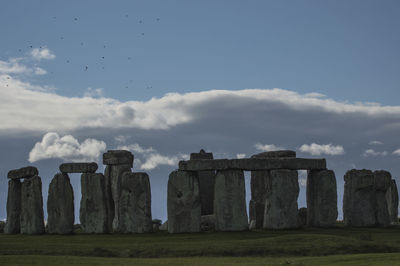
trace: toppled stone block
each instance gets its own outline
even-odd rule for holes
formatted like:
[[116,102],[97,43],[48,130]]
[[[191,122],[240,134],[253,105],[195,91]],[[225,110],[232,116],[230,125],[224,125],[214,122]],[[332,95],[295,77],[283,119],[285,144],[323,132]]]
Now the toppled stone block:
[[81,177],[81,190],[82,196],[80,204],[80,220],[81,224],[82,232],[87,233],[96,233],[100,234],[109,232],[108,223],[108,217],[106,200],[105,185],[105,177],[100,173],[83,173]]
[[12,170],[8,172],[8,179],[13,179],[30,178],[38,175],[38,170],[37,168],[32,166],[27,166],[29,167],[25,167],[18,169]]
[[228,159],[206,160],[199,160],[179,161],[179,170],[192,171],[215,170],[243,170],[252,171],[263,170],[284,169],[297,170],[304,169],[308,170],[317,169],[326,169],[326,163],[325,159],[315,159],[293,158],[271,158],[267,159],[251,158],[244,159]]
[[48,220],[47,221],[47,232],[51,234],[71,234],[73,231],[73,227],[75,218],[74,211],[74,195],[72,186],[68,175],[64,173],[59,173],[54,176],[49,186],[47,205]]
[[121,233],[143,233],[152,232],[153,227],[151,209],[151,193],[149,177],[146,173],[136,173],[126,172],[122,175],[121,186],[121,193],[119,201],[119,227],[114,230]]
[[337,207],[337,191],[336,178],[334,172],[331,170],[312,170],[308,172],[307,181],[307,224],[311,226],[320,227],[333,227],[335,226],[338,214]]
[[126,164],[130,165],[130,168],[134,167],[133,166],[134,157],[132,153],[128,151],[124,150],[110,150],[103,154],[103,164],[108,165],[117,165]]
[[243,171],[237,170],[220,170],[222,171],[217,171],[215,185],[215,198],[214,203],[215,225],[216,231],[244,231],[249,229],[248,218],[246,208],[245,189],[244,176]]
[[22,234],[42,234],[45,232],[44,221],[43,203],[42,192],[42,185],[41,178],[38,176],[31,177],[33,178],[26,179],[22,182],[21,189],[21,231]]
[[64,163],[59,166],[61,173],[95,173],[98,168],[98,167],[97,163],[93,162],[89,163]]
[[278,150],[276,151],[271,151],[259,153],[252,156],[250,157],[253,158],[261,158],[259,159],[266,158],[295,158],[296,156],[296,152],[291,150]]
[[4,229],[4,233],[9,234],[16,234],[20,233],[20,227],[21,205],[21,181],[18,179],[12,179],[8,181],[8,186],[7,209],[7,219],[6,224]]
[[[199,182],[200,195],[201,203],[201,215],[209,215],[213,214],[214,189],[215,181],[215,171],[212,170],[208,171],[197,171],[198,178]],[[190,158],[191,160],[206,159],[213,159],[213,153],[206,153],[203,149],[198,153],[191,153]]]
[[395,180],[393,179],[392,178],[390,187],[388,190],[386,196],[388,204],[388,209],[391,222],[391,225],[397,225],[399,224],[398,215],[398,211],[399,199],[397,185]]
[[201,214],[201,204],[199,192],[199,184],[197,175],[195,173],[186,171],[173,171],[169,176],[168,185],[167,200],[168,222],[168,233],[200,232]]
[[202,232],[209,231],[215,231],[215,215],[202,215],[201,218],[201,230]]
[[268,229],[284,229],[297,228],[298,226],[297,220],[298,210],[298,205],[297,203],[299,191],[298,179],[298,175],[297,171],[284,169],[279,170],[272,170],[267,181],[267,194],[265,206],[264,221],[263,228]]

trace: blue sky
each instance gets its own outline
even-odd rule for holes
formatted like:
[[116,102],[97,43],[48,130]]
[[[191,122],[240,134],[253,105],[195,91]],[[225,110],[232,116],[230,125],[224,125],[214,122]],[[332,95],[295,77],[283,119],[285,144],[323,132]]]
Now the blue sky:
[[[400,106],[399,102],[400,66],[400,1],[362,1],[2,1],[0,11],[0,151],[0,176],[6,177],[8,170],[28,165],[38,166],[43,182],[44,202],[46,206],[48,184],[62,162],[81,161],[97,161],[102,172],[101,154],[108,149],[128,149],[135,154],[134,171],[149,172],[152,189],[154,218],[166,219],[166,185],[169,173],[177,167],[178,161],[203,148],[214,153],[215,158],[249,157],[258,152],[280,149],[294,149],[299,157],[327,159],[328,167],[335,171],[338,184],[338,206],[340,214],[344,172],[353,168],[386,169],[399,183],[400,167]],[[1,178],[0,186],[0,219],[5,218],[6,178]],[[79,206],[80,192],[79,177],[73,176],[77,212]],[[304,172],[300,177],[301,184],[300,207],[305,205]]]

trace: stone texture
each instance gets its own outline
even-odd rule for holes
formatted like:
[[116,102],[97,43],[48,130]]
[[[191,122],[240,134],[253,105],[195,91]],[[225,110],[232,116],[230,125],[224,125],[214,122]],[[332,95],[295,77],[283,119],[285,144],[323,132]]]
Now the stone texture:
[[308,172],[307,181],[307,223],[309,226],[322,227],[331,227],[335,226],[338,214],[337,205],[337,191],[336,178],[334,172],[331,170],[312,170]]
[[[200,195],[201,203],[201,215],[208,215],[213,214],[214,189],[215,181],[215,171],[212,170],[208,171],[197,171],[198,178],[199,182]],[[213,159],[213,153],[206,153],[203,149],[198,153],[191,153],[190,160],[207,159]]]
[[7,219],[6,224],[4,229],[4,233],[9,234],[16,234],[20,233],[20,227],[21,205],[21,181],[18,179],[12,179],[8,181],[8,186],[7,209]]
[[168,231],[168,221],[165,221],[159,228],[160,231]]
[[38,175],[38,170],[37,168],[32,166],[27,166],[29,167],[25,167],[18,169],[12,170],[8,172],[8,178],[10,179],[29,178],[33,177]]
[[307,208],[303,207],[298,210],[297,222],[298,220],[298,227],[303,227],[307,225],[307,219],[308,215],[307,212]]
[[48,192],[47,209],[48,216],[47,223],[47,232],[51,234],[71,234],[73,231],[73,227],[75,218],[74,211],[74,195],[72,186],[68,175],[64,173],[60,173],[55,175],[50,184]]
[[202,215],[201,218],[201,230],[202,232],[209,231],[215,231],[215,215]]
[[152,225],[151,202],[151,193],[149,177],[146,173],[136,173],[126,172],[122,175],[121,186],[121,193],[119,201],[119,227],[114,229],[116,231],[120,233],[141,233],[152,232],[153,227]]
[[386,196],[391,184],[391,176],[389,172],[383,171],[377,171],[373,172],[369,170],[356,170],[354,169],[347,172],[344,177],[345,183],[344,189],[343,208],[344,224],[348,226],[364,227],[379,226],[389,226],[391,221],[389,213],[389,206]]
[[132,168],[133,166],[134,157],[132,153],[128,151],[124,150],[110,150],[103,154],[103,164],[108,165],[118,165],[123,164],[123,165],[127,164],[131,166],[129,167]]
[[105,189],[106,189],[105,182],[105,178],[103,174],[99,173],[83,173],[81,176],[81,191],[82,195],[80,205],[80,221],[83,234],[84,233],[105,233],[109,232],[108,224],[108,220],[109,216],[107,212],[106,196]]
[[264,221],[263,228],[270,229],[286,229],[298,227],[297,219],[298,211],[298,206],[297,201],[299,192],[298,177],[297,171],[282,169],[280,170],[272,170],[267,181],[267,193],[265,206]]
[[249,230],[253,230],[257,229],[256,225],[256,221],[254,220],[250,220],[249,226]]
[[388,209],[391,222],[392,225],[397,225],[399,224],[398,215],[398,211],[399,199],[397,185],[395,180],[393,179],[392,178],[390,187],[388,190],[386,195],[388,204]]
[[215,225],[216,231],[241,231],[248,230],[249,226],[248,222],[248,218],[246,210],[245,187],[243,171],[235,170],[220,170],[222,171],[217,171],[215,183],[215,198],[214,203]]
[[167,197],[168,225],[168,229],[169,233],[200,232],[201,212],[201,207],[198,178],[196,173],[187,171],[173,171],[169,176]]
[[266,159],[252,158],[248,158],[244,159],[227,159],[205,160],[199,160],[179,161],[179,170],[192,171],[215,170],[244,170],[251,171],[264,170],[283,169],[298,170],[303,169],[307,170],[318,169],[326,169],[326,163],[325,159],[315,159],[293,158],[270,158]]
[[43,207],[42,188],[42,184],[41,179],[38,175],[28,179],[26,179],[22,182],[21,189],[21,234],[40,234],[44,233],[44,216]]
[[98,168],[98,167],[97,163],[93,162],[89,163],[64,163],[59,166],[61,173],[95,173]]

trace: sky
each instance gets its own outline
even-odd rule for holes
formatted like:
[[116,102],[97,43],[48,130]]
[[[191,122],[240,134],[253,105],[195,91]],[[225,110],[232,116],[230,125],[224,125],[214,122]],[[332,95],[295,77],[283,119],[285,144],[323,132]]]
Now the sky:
[[[204,149],[213,153],[215,158],[244,158],[260,152],[279,149],[293,149],[303,158],[326,158],[328,167],[335,171],[338,188],[338,205],[340,216],[343,191],[343,175],[350,169],[388,169],[399,184],[400,165],[400,106],[399,102],[400,66],[400,3],[396,1],[341,0],[328,1],[88,1],[4,1],[0,5],[0,177],[0,219],[6,219],[7,174],[9,170],[29,165],[37,166],[42,179],[45,211],[49,184],[62,162],[95,161],[99,163],[99,171],[104,171],[100,155],[108,149],[127,149],[134,153],[135,159],[133,171],[145,171],[150,175],[153,218],[166,219],[166,186],[169,173],[177,168],[179,160],[187,159],[190,153]],[[70,175],[74,187],[76,216],[79,210],[80,192],[79,174]],[[305,206],[305,172],[299,172],[300,189],[299,206]],[[249,173],[246,173],[247,199],[249,199]]]

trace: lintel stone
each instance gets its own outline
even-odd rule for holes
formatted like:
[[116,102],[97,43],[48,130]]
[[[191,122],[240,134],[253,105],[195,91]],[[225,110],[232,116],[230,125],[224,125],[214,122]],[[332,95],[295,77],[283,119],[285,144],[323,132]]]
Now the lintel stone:
[[64,163],[59,166],[61,173],[95,173],[98,168],[98,167],[97,163],[93,162],[89,163]]
[[134,157],[131,152],[124,150],[110,150],[103,154],[103,164],[108,165],[112,165],[129,164],[132,168],[133,164]]
[[8,172],[8,179],[15,179],[26,178],[30,178],[34,176],[38,175],[38,170],[37,168],[32,166],[27,166],[29,167],[24,167],[19,169],[15,169]]

